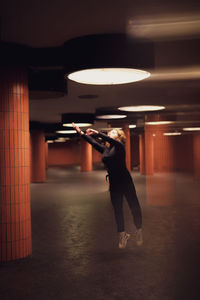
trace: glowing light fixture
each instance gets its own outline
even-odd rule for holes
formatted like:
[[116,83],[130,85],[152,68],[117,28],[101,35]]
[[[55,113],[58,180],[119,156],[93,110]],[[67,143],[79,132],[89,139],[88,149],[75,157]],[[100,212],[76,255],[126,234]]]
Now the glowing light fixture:
[[47,140],[47,143],[54,143],[54,141],[52,140]]
[[136,112],[151,111],[156,111],[165,109],[165,107],[163,106],[147,105],[140,105],[136,106],[129,106],[119,107],[118,109],[122,111]]
[[122,115],[113,114],[109,115],[99,115],[95,117],[98,119],[122,119],[128,117],[126,115]]
[[164,136],[178,136],[182,134],[179,132],[169,132],[167,133],[163,133]]
[[[94,121],[94,114],[90,113],[64,113],[66,114],[62,114],[62,126],[64,127],[68,127],[72,128],[72,122],[74,122],[77,126],[82,127],[87,127],[92,126],[92,125]],[[60,130],[61,130],[61,128],[57,128]]]
[[59,130],[57,131],[56,132],[56,133],[65,134],[73,134],[77,133],[76,130]]
[[146,125],[162,125],[175,123],[172,121],[153,121],[151,122],[145,122]]
[[130,128],[136,128],[136,125],[132,124],[128,126],[130,127],[128,128],[132,129]]
[[[78,126],[81,127],[85,127],[92,126],[92,123],[74,123]],[[64,123],[63,126],[66,127],[73,127],[72,124],[73,123]]]
[[152,41],[145,39],[141,40],[129,38],[126,33],[116,33],[112,34],[106,34],[86,35],[69,40],[63,45],[68,56],[68,60],[65,69],[65,77],[79,83],[95,85],[110,85],[131,83],[139,81],[149,77],[152,74],[148,71],[154,69],[155,59],[155,54],[154,45]]
[[105,131],[110,131],[114,129],[122,129],[122,127],[108,127],[104,128],[100,128],[100,130]]
[[58,142],[65,142],[70,139],[65,137],[64,137],[60,137],[56,139],[53,141]]
[[79,83],[95,85],[106,85],[125,84],[139,81],[147,78],[151,76],[149,72],[137,69],[121,68],[98,68],[96,69],[88,69],[75,72],[72,73],[68,75],[69,79]]
[[65,140],[56,139],[55,142],[65,142]]
[[184,131],[200,131],[200,127],[189,127],[187,128],[183,128]]

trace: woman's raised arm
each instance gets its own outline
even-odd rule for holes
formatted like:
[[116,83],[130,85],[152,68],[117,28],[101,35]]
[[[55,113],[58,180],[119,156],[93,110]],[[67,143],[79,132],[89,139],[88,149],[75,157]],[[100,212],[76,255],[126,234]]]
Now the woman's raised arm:
[[91,129],[87,129],[86,134],[76,125],[73,122],[72,124],[73,128],[78,132],[76,133],[79,133],[83,139],[84,139],[94,147],[95,149],[101,153],[103,153],[105,149],[105,146],[102,145],[95,140],[92,136],[93,135],[97,135],[98,133],[98,131]]

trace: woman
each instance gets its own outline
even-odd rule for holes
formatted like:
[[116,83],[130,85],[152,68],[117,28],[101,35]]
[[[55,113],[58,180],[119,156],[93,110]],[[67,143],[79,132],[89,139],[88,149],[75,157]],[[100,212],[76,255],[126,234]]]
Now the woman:
[[[108,172],[110,187],[110,191],[111,201],[114,209],[117,226],[117,229],[119,233],[119,248],[125,248],[128,240],[130,238],[130,234],[126,233],[124,227],[123,209],[122,205],[123,201],[123,195],[126,198],[133,216],[134,223],[137,229],[136,232],[136,243],[139,247],[143,244],[142,229],[142,219],[141,210],[136,193],[133,181],[129,172],[126,166],[126,160],[124,143],[125,141],[125,136],[123,130],[114,129],[109,132],[108,135],[104,134],[93,129],[87,129],[85,133],[77,126],[73,123],[72,124],[76,131],[99,152],[102,153],[102,160]],[[105,146],[96,141],[94,137],[99,137],[106,142]]]

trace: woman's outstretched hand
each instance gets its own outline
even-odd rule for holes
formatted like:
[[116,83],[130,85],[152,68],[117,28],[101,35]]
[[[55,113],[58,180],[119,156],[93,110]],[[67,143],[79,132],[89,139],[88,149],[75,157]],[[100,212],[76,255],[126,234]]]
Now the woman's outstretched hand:
[[98,131],[97,131],[93,129],[90,128],[86,130],[86,135],[94,135],[98,134]]
[[[85,134],[88,135],[94,135],[98,134],[98,131],[97,131],[93,129],[89,128],[90,129],[87,129]],[[78,132],[76,133],[83,134],[85,133],[76,125],[75,124],[73,121],[72,124],[73,128]]]
[[81,133],[81,129],[76,125],[75,124],[73,121],[72,124],[73,127],[77,132],[78,133],[80,134]]

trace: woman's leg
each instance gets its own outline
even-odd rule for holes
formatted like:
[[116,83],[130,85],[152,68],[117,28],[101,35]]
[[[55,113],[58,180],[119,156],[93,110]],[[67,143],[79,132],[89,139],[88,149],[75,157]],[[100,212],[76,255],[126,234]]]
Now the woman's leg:
[[124,230],[124,226],[123,207],[123,195],[121,190],[117,189],[116,190],[110,189],[111,201],[114,209],[115,217],[117,225],[117,229],[119,233],[119,248],[125,248],[128,240],[130,238],[130,234],[126,233]]
[[124,194],[126,198],[130,208],[131,212],[133,216],[134,223],[137,229],[141,229],[142,225],[142,216],[141,209],[136,192],[135,187],[133,182],[129,182],[131,183],[126,183],[128,184],[124,186]]
[[115,218],[117,226],[118,233],[119,232],[124,232],[124,225],[123,208],[123,195],[119,190],[111,188],[110,191],[111,200],[114,210]]

